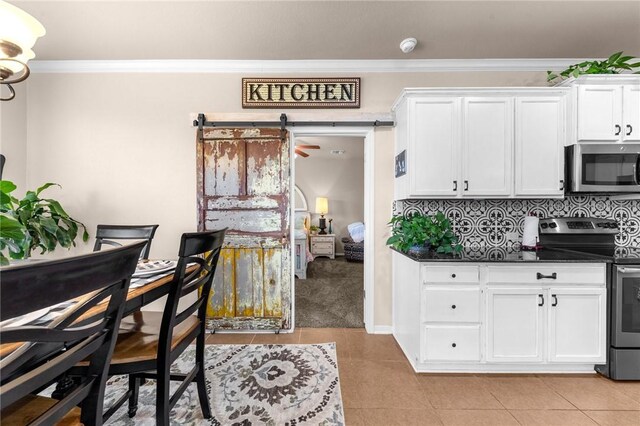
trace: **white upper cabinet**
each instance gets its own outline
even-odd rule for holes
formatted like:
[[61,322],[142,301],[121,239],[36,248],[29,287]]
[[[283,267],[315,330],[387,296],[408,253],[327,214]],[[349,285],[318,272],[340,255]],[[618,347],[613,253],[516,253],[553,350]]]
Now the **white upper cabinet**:
[[515,197],[526,197],[563,196],[564,182],[564,148],[565,142],[566,104],[564,96],[541,97],[524,96],[516,98],[515,105]]
[[513,98],[485,97],[466,97],[464,101],[462,129],[464,133],[462,144],[463,172],[462,192],[464,196],[509,196],[511,192],[511,181],[513,125]]
[[624,125],[622,137],[622,140],[626,142],[640,142],[640,84],[638,85],[627,85],[623,87],[623,118],[622,122]]
[[460,98],[420,98],[411,100],[409,104],[409,141],[410,145],[408,163],[410,192],[415,196],[455,196],[457,192],[458,167],[460,128],[458,121],[460,106]]
[[396,164],[402,164],[402,157],[406,158],[406,173],[396,171],[395,199],[426,198],[516,198],[563,198],[562,179],[564,164],[563,148],[566,140],[566,97],[570,88],[499,88],[493,89],[405,89],[393,108],[396,118],[396,142],[395,146]]
[[640,142],[640,80],[640,76],[629,74],[619,74],[617,75],[588,75],[564,81],[560,86],[571,87],[574,106],[572,132],[575,136],[571,138],[571,143],[608,142],[616,143],[629,142]]
[[577,107],[578,121],[578,141],[610,141],[614,142],[620,140],[622,131],[621,123],[622,121],[622,86],[585,85],[578,86],[578,103]]

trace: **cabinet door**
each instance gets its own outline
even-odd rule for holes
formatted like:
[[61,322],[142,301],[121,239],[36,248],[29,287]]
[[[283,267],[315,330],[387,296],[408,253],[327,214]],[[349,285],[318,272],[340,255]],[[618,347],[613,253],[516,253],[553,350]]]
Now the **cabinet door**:
[[489,288],[487,292],[487,320],[486,324],[487,342],[487,362],[515,362],[522,363],[543,361],[544,353],[544,314],[546,301],[543,290],[535,288]]
[[551,288],[549,292],[550,296],[548,301],[549,323],[549,362],[571,362],[592,363],[605,362],[606,358],[606,288],[557,289]]
[[412,100],[409,110],[410,121],[409,128],[409,136],[410,146],[408,154],[409,158],[410,196],[455,196],[460,186],[458,181],[460,109],[460,98],[425,98]]
[[622,122],[623,126],[623,141],[628,142],[640,142],[640,86],[628,85],[623,87],[623,118]]
[[462,196],[507,196],[511,195],[512,165],[513,105],[512,98],[465,98],[463,110],[463,169]]
[[520,97],[516,98],[515,111],[516,116],[515,125],[515,195],[523,197],[533,196],[540,197],[563,197],[564,154],[565,136],[565,104],[564,97]]
[[578,104],[577,109],[578,141],[610,141],[615,142],[621,140],[622,130],[622,86],[590,85],[580,85],[578,88]]

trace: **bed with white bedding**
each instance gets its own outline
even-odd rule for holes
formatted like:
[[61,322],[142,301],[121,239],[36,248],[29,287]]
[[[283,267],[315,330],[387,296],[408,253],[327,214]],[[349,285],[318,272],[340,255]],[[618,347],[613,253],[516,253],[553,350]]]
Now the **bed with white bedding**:
[[308,235],[310,223],[310,212],[296,211],[294,219],[294,257],[295,275],[300,279],[306,279],[307,263],[314,259],[309,250]]

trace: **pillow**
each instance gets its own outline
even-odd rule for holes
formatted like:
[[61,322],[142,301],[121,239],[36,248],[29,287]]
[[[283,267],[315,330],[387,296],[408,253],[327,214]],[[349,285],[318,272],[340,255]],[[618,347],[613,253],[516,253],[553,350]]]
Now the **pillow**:
[[364,241],[365,225],[361,222],[354,222],[356,223],[349,224],[347,227],[349,233],[354,242],[357,243]]
[[308,212],[296,212],[295,214],[294,225],[294,229],[306,229],[308,225],[307,219],[309,214]]

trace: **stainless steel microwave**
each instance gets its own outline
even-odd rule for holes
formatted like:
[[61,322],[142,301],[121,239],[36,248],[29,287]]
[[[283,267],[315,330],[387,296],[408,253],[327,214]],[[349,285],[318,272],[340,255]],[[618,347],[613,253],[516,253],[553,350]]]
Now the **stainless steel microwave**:
[[640,193],[640,144],[628,143],[596,143],[594,144],[577,144],[565,147],[565,183],[566,193],[600,193],[605,194],[628,193]]

